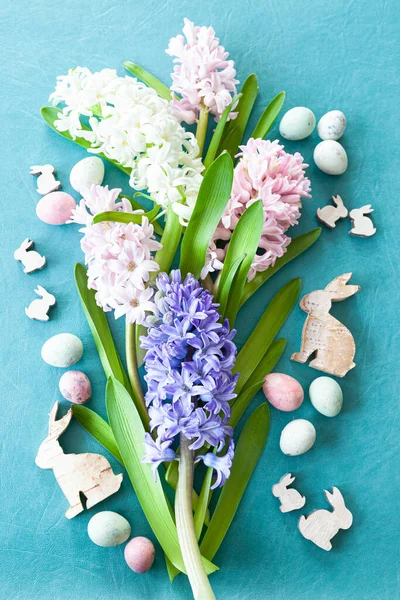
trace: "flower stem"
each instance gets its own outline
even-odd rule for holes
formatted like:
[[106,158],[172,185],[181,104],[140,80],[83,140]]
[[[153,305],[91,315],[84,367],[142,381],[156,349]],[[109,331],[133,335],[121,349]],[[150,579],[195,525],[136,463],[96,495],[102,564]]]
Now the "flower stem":
[[207,130],[208,120],[208,109],[203,106],[201,106],[199,113],[199,117],[197,125],[196,133],[196,137],[199,147],[199,155],[201,158],[203,151]]
[[189,448],[190,441],[181,433],[180,440],[180,448],[179,475],[175,499],[175,515],[179,542],[185,566],[193,594],[194,600],[215,600],[215,596],[210,584],[203,564],[195,530],[192,507],[193,468],[194,470],[193,453]]
[[134,402],[146,430],[149,430],[149,419],[138,371],[136,352],[136,325],[132,324],[126,324],[126,356],[128,375],[133,392],[134,398]]

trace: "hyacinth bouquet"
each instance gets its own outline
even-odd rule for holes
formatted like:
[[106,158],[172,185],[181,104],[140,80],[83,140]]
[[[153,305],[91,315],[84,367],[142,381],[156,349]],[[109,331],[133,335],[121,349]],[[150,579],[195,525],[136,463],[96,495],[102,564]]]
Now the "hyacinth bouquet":
[[[235,67],[211,28],[197,27],[185,19],[183,34],[171,39],[167,51],[175,63],[170,89],[134,63],[123,64],[131,75],[123,77],[110,68],[96,73],[78,66],[59,78],[50,98],[54,106],[42,108],[43,118],[56,132],[121,169],[135,192],[128,198],[120,190],[96,185],[82,191],[82,198],[70,221],[80,224],[86,267],[78,263],[75,272],[76,285],[108,380],[106,391],[108,422],[86,407],[74,405],[74,414],[80,424],[125,466],[143,511],[164,552],[171,582],[181,571],[188,575],[195,599],[215,598],[208,577],[219,568],[212,562],[232,520],[268,437],[269,411],[265,401],[253,411],[236,440],[235,427],[284,350],[285,339],[273,340],[299,297],[300,279],[290,281],[277,293],[239,353],[234,342],[238,310],[270,276],[317,241],[319,229],[291,240],[286,231],[299,220],[302,198],[309,197],[310,185],[301,154],[289,155],[278,141],[265,140],[285,100],[282,91],[266,107],[248,141],[242,139],[258,92],[257,77],[250,74],[238,93]],[[126,370],[116,348],[105,316],[108,311],[126,321]],[[193,487],[194,468],[199,487]]]

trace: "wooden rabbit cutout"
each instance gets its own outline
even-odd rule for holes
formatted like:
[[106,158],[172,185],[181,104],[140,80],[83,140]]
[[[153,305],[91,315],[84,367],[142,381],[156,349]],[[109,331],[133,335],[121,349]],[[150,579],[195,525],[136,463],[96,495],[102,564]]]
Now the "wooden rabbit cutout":
[[338,488],[332,487],[332,494],[325,490],[324,492],[328,501],[333,508],[332,512],[322,509],[314,511],[306,517],[302,515],[299,520],[298,526],[301,533],[305,538],[311,541],[319,547],[327,551],[332,550],[331,540],[338,532],[341,529],[345,530],[351,527],[353,520],[352,514],[346,507],[343,497]]
[[315,357],[308,366],[339,377],[344,377],[349,370],[355,367],[353,360],[355,353],[355,343],[351,332],[341,323],[329,314],[333,302],[341,301],[353,295],[359,291],[360,287],[356,285],[346,285],[353,273],[347,273],[336,278],[322,290],[316,290],[303,297],[300,303],[300,308],[309,314],[303,327],[301,349],[291,356],[291,360],[304,364],[312,354],[316,353]]
[[305,504],[306,498],[300,494],[296,489],[288,489],[286,488],[295,481],[295,477],[292,477],[291,473],[287,473],[281,478],[279,482],[272,487],[272,494],[276,497],[278,497],[281,503],[280,508],[281,512],[284,513],[302,508]]
[[44,321],[48,321],[49,319],[48,313],[50,309],[50,307],[56,305],[56,298],[51,294],[46,291],[42,286],[38,285],[36,290],[34,290],[36,294],[40,296],[40,299],[33,300],[30,304],[28,308],[25,308],[25,313],[30,319]]
[[374,209],[369,204],[360,208],[354,209],[350,212],[349,217],[352,224],[352,228],[349,232],[350,235],[361,237],[369,237],[375,234],[376,230],[371,219],[365,215],[372,213]]
[[41,195],[46,195],[54,191],[59,190],[62,186],[60,182],[56,180],[55,175],[55,170],[53,166],[48,164],[41,166],[34,166],[30,167],[30,174],[38,177],[37,184],[38,186],[36,191]]
[[41,269],[46,265],[46,258],[42,256],[37,252],[30,249],[34,246],[34,242],[27,237],[21,244],[19,248],[14,252],[14,257],[17,261],[21,262],[24,266],[24,273],[28,274]]
[[317,218],[322,224],[326,225],[329,229],[334,229],[338,220],[346,218],[348,215],[348,209],[344,206],[343,201],[340,196],[332,196],[332,201],[335,206],[329,205],[322,208],[317,208]]
[[101,455],[88,453],[78,454],[64,454],[58,439],[68,426],[72,417],[72,410],[70,409],[65,416],[58,420],[56,418],[58,407],[57,401],[51,410],[49,422],[49,434],[39,448],[35,462],[38,467],[45,469],[53,469],[57,481],[69,503],[70,507],[65,514],[67,518],[71,519],[84,510],[80,497],[80,491],[87,498],[86,508],[90,508],[119,490],[123,478],[122,474],[114,474],[108,461]]

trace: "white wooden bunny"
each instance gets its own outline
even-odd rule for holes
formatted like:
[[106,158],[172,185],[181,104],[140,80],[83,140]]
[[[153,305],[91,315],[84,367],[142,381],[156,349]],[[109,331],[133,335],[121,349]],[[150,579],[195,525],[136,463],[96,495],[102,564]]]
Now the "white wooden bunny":
[[123,478],[122,474],[115,475],[108,461],[101,455],[88,453],[78,454],[64,454],[58,439],[68,426],[72,417],[72,412],[70,408],[65,416],[58,420],[56,418],[58,407],[57,401],[51,411],[49,421],[49,434],[40,446],[35,461],[36,465],[43,469],[53,469],[57,481],[70,505],[65,515],[69,520],[84,510],[80,496],[80,492],[87,498],[86,508],[90,508],[119,490]]
[[317,217],[319,221],[331,229],[335,228],[336,222],[340,219],[345,219],[348,215],[348,209],[344,206],[343,201],[340,196],[336,196],[332,196],[332,201],[335,206],[329,205],[317,209]]
[[56,305],[56,300],[55,296],[46,291],[42,286],[38,285],[36,289],[34,290],[36,294],[40,296],[40,299],[33,300],[30,304],[28,308],[25,308],[25,313],[30,319],[44,321],[48,321],[49,319],[48,313],[50,309],[50,307]]
[[316,290],[303,297],[299,307],[309,315],[303,327],[301,349],[291,356],[291,360],[304,364],[312,354],[316,353],[315,357],[308,365],[314,368],[339,377],[344,377],[349,370],[355,367],[353,360],[355,353],[355,343],[351,332],[341,323],[329,314],[333,302],[344,300],[359,291],[360,287],[356,285],[346,285],[353,273],[347,273],[336,278],[322,290]]
[[349,232],[350,235],[361,237],[369,237],[375,234],[376,230],[371,219],[365,215],[372,213],[374,209],[369,204],[359,208],[357,208],[350,211],[349,217],[352,223],[352,228]]
[[332,512],[322,509],[316,510],[306,517],[301,515],[298,525],[301,535],[326,551],[330,551],[332,547],[331,540],[338,532],[341,529],[345,530],[351,527],[353,520],[352,513],[347,509],[342,495],[338,488],[332,487],[332,493],[325,490],[324,492],[328,501],[333,508]]
[[36,191],[41,195],[46,195],[53,191],[59,190],[62,186],[60,182],[56,180],[55,175],[55,169],[51,164],[47,164],[42,166],[30,166],[30,175],[38,176],[37,185],[38,186]]
[[19,261],[24,265],[24,273],[28,274],[41,269],[46,265],[46,258],[33,250],[29,250],[34,246],[34,242],[27,237],[21,244],[19,248],[14,252],[14,258]]
[[290,474],[292,473],[287,473],[281,478],[279,482],[272,487],[272,494],[276,497],[278,497],[281,503],[280,508],[281,512],[284,513],[299,509],[303,507],[307,499],[299,493],[296,489],[288,489],[286,488],[295,481],[295,477]]

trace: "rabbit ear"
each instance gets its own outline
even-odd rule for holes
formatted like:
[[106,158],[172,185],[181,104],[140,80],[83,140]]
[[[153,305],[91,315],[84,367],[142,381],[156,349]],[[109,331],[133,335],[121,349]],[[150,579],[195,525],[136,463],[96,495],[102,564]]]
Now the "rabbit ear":
[[37,175],[41,174],[42,170],[42,166],[31,166],[30,169],[30,174],[33,175]]
[[345,506],[344,499],[341,493],[338,488],[334,487],[332,487],[332,493],[331,493],[326,490],[325,489],[325,494],[327,499],[329,503],[333,508],[337,508],[340,506]]
[[371,204],[369,204],[364,206],[359,209],[362,213],[367,214],[369,214],[373,212],[374,210],[371,206]]
[[62,433],[66,430],[71,420],[72,416],[72,409],[69,409],[66,415],[59,420],[55,420],[56,415],[58,406],[58,402],[56,402],[50,414],[49,429],[49,433],[53,438],[58,439]]
[[25,250],[26,250],[32,247],[34,243],[28,236],[21,244],[20,247],[21,248]]
[[336,206],[341,207],[344,205],[343,202],[343,201],[339,195],[335,196],[332,196],[332,200]]
[[51,433],[53,427],[55,422],[58,409],[58,401],[56,401],[51,410],[49,414],[49,433]]
[[340,301],[349,297],[355,294],[360,290],[360,286],[354,285],[346,285],[352,275],[351,271],[336,278],[325,287],[325,291],[329,293],[331,297],[332,301]]
[[37,285],[37,288],[35,289],[35,293],[42,296],[47,293],[45,289],[40,285]]
[[287,486],[291,484],[295,479],[295,477],[292,477],[291,473],[286,473],[282,478],[280,482],[285,485]]

